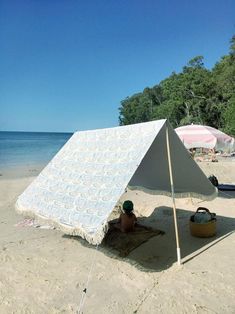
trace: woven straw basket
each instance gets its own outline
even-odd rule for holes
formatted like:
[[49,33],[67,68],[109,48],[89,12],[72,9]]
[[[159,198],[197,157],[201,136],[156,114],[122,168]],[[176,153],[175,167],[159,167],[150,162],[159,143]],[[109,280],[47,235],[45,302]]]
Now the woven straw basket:
[[[193,236],[206,238],[207,237],[211,237],[215,235],[216,233],[216,215],[215,213],[211,213],[208,209],[203,207],[199,207],[196,212],[195,214],[190,217],[190,223],[189,221],[191,235]],[[198,212],[206,212],[210,214],[211,216],[211,220],[205,223],[197,223],[194,221],[194,217],[196,213],[200,213]]]

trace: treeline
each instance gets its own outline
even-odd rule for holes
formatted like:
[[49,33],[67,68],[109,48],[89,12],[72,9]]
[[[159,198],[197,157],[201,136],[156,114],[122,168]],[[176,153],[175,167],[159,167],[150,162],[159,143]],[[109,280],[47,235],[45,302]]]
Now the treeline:
[[176,127],[192,123],[208,125],[219,129],[231,135],[235,136],[235,34],[230,41],[230,49],[229,54],[222,57],[220,61],[216,63],[212,70],[206,69],[203,62],[203,56],[197,56],[189,61],[187,65],[183,67],[182,72],[178,73],[172,73],[169,77],[162,81],[157,85],[151,88],[146,87],[142,93],[136,94],[121,101],[121,105],[119,109],[119,119],[120,125],[124,125],[154,120],[167,118],[175,128]]

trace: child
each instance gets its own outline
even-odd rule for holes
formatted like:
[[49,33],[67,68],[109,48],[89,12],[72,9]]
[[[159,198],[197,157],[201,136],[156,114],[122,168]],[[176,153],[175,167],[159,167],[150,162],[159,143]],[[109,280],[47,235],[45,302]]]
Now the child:
[[121,213],[121,214],[118,221],[118,226],[122,232],[127,232],[134,231],[134,227],[137,221],[137,219],[134,213],[132,213],[132,212],[134,208],[132,201],[128,200],[123,203],[123,209],[124,213]]

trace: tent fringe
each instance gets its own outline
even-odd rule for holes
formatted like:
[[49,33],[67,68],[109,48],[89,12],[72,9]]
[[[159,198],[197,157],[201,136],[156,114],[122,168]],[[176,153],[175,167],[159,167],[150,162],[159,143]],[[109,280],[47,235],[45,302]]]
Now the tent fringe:
[[[218,196],[218,190],[215,186],[215,192],[211,195],[205,195],[192,192],[187,192],[179,193],[175,192],[174,194],[175,198],[196,198],[200,199],[204,201],[210,201],[214,199]],[[129,186],[128,184],[128,189],[133,190],[137,190],[142,191],[149,194],[154,195],[162,195],[170,197],[172,197],[172,196],[171,192],[162,191],[158,190],[152,190],[144,187],[138,186]]]
[[33,210],[27,209],[19,204],[18,200],[15,205],[16,212],[17,212],[23,216],[32,218],[36,220],[40,223],[43,224],[47,224],[58,229],[66,234],[74,236],[79,236],[84,239],[88,241],[90,244],[95,245],[99,245],[102,241],[108,229],[108,222],[107,222],[103,224],[101,229],[99,230],[94,234],[90,234],[86,232],[83,228],[79,227],[74,227],[67,225],[64,224],[60,222],[56,221],[54,217],[52,218],[51,219],[35,213]]

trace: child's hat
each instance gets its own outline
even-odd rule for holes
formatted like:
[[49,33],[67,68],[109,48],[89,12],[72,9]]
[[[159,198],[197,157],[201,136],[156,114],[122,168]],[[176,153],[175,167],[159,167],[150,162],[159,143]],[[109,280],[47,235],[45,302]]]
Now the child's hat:
[[133,209],[133,202],[129,200],[126,200],[123,204],[123,210],[132,211]]

